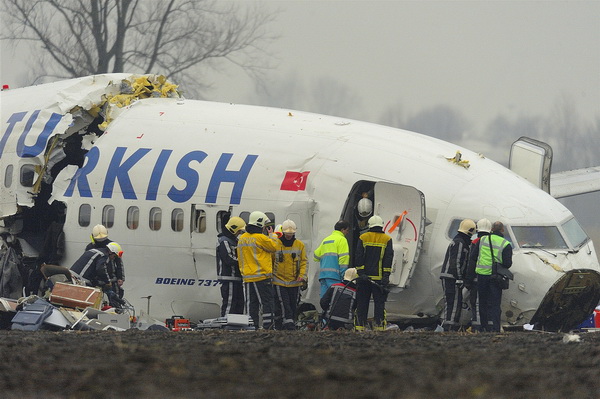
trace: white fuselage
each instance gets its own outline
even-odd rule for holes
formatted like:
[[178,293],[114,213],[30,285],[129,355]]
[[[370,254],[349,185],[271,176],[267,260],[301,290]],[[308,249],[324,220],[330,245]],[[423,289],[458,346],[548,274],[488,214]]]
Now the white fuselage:
[[[509,236],[513,225],[531,226],[561,225],[573,215],[555,199],[497,163],[451,143],[407,131],[335,117],[272,108],[161,98],[140,100],[116,114],[105,133],[91,144],[83,169],[70,165],[56,177],[51,198],[67,203],[65,266],[70,266],[82,253],[93,225],[103,222],[107,212],[114,212],[114,224],[109,229],[109,237],[123,246],[126,271],[125,296],[139,311],[146,311],[149,303],[151,316],[163,319],[179,314],[195,320],[219,316],[220,296],[216,273],[215,252],[219,215],[230,210],[233,215],[258,210],[274,214],[276,223],[291,218],[298,226],[297,238],[305,243],[309,260],[309,288],[303,299],[318,305],[318,264],[313,261],[313,251],[341,217],[354,184],[359,181],[380,182],[412,187],[423,194],[425,203],[424,241],[407,287],[390,295],[387,306],[389,315],[439,315],[442,291],[439,275],[446,248],[456,232],[448,231],[453,220],[465,218],[499,220],[506,224]],[[565,271],[575,269],[600,269],[591,241],[581,250],[548,252],[514,246],[513,269],[515,280],[503,296],[503,320],[510,323],[527,323],[552,285],[562,274],[547,263]],[[304,187],[281,189],[287,172],[308,172]],[[458,150],[469,163],[468,169],[449,160]],[[20,163],[44,164],[42,152],[35,157],[19,158]],[[395,204],[378,204],[404,211],[401,197]],[[89,220],[82,223],[81,210],[89,205]],[[32,129],[25,143],[33,143],[36,131]],[[173,220],[176,214],[181,217],[179,225]],[[57,125],[65,130],[68,120]],[[14,125],[15,131],[27,118]],[[9,117],[2,109],[4,122]]]

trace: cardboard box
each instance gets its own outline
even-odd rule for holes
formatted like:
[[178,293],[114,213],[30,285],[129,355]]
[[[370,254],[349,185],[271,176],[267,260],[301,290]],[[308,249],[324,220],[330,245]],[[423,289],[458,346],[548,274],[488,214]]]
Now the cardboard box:
[[89,287],[58,282],[54,286],[49,299],[51,303],[56,305],[74,308],[83,308],[91,307],[96,309],[100,309],[101,302],[103,297],[102,292],[99,288]]

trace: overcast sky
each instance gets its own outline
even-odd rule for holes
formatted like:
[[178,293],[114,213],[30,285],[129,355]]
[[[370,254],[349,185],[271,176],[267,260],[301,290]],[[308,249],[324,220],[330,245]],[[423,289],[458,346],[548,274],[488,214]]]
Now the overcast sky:
[[[281,37],[271,48],[279,58],[279,68],[269,73],[269,81],[274,82],[294,76],[308,80],[326,76],[346,85],[361,98],[364,115],[357,115],[363,119],[378,120],[386,107],[399,103],[410,113],[436,104],[449,104],[462,111],[471,122],[480,127],[499,114],[514,116],[550,113],[555,103],[565,97],[575,105],[580,117],[589,120],[600,116],[600,1],[346,1],[263,1],[269,8],[282,10],[273,28]],[[216,91],[208,96],[216,101],[248,102],[253,100],[253,87],[248,80],[232,75],[219,80]]]
[[[325,77],[338,81],[361,99],[361,109],[348,117],[378,121],[386,108],[401,103],[406,113],[414,113],[426,107],[441,104],[449,104],[461,111],[477,127],[481,128],[499,113],[513,116],[550,113],[555,103],[564,97],[574,103],[581,119],[590,120],[600,115],[600,1],[348,1],[308,1],[260,1],[267,9],[281,11],[270,29],[280,38],[268,48],[278,59],[276,69],[268,72],[266,81],[273,84],[292,78],[308,82]],[[215,90],[204,96],[211,100],[243,103],[256,102],[255,87],[242,71],[230,68],[228,74],[212,76],[215,81]],[[17,87],[23,70],[22,60],[14,60],[11,52],[3,42],[1,54],[1,83]],[[245,0],[244,5],[258,1]]]

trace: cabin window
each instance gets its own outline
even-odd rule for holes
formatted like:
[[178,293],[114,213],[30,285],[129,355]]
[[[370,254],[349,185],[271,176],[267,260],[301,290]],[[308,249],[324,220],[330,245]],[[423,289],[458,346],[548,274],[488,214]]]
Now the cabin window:
[[194,232],[198,233],[202,233],[206,231],[206,212],[203,210],[198,209],[194,209],[193,230]]
[[35,165],[30,164],[26,164],[21,167],[20,174],[20,182],[22,186],[27,187],[32,187],[34,183],[35,171]]
[[139,224],[139,208],[136,206],[132,206],[128,208],[127,213],[127,219],[126,221],[128,229],[132,230],[136,230],[138,228]]
[[12,185],[13,167],[12,163],[11,165],[8,165],[5,171],[4,182],[4,186],[8,188],[9,187]]
[[82,227],[86,227],[90,225],[91,215],[91,205],[87,204],[82,204],[79,209],[78,221],[80,226]]
[[241,212],[239,217],[241,217],[246,223],[247,224],[249,220],[249,218],[250,212],[249,212],[243,211],[245,212]]
[[173,231],[178,232],[182,231],[183,229],[184,213],[183,209],[179,208],[174,208],[171,214],[171,227]]
[[269,212],[265,212],[265,213],[269,219],[270,219],[271,223],[275,224],[276,222],[275,215],[273,213]]
[[222,233],[224,231],[225,227],[231,216],[231,213],[228,211],[220,211],[218,212],[217,213],[216,224],[216,228],[218,233]]
[[156,231],[160,230],[161,226],[162,212],[161,208],[157,207],[154,207],[150,209],[149,218],[149,226],[151,230]]
[[113,205],[108,205],[103,208],[102,215],[102,224],[107,228],[112,228],[114,224],[115,209]]

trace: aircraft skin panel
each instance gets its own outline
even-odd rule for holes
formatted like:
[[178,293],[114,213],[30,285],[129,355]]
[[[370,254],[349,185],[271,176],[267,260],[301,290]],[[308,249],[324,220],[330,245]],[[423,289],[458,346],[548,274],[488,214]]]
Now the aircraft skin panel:
[[552,174],[550,187],[551,193],[554,198],[563,198],[575,195],[600,191],[600,166],[592,167],[556,173]]
[[[304,299],[318,305],[318,264],[312,260],[312,251],[333,229],[355,182],[365,180],[413,187],[423,193],[432,224],[425,226],[425,241],[408,289],[390,294],[388,313],[438,315],[442,292],[439,274],[446,248],[455,233],[446,231],[455,218],[502,220],[507,226],[561,224],[573,216],[569,210],[549,195],[502,166],[467,149],[428,136],[364,122],[283,109],[167,98],[148,98],[119,109],[101,137],[90,136],[83,144],[89,150],[82,168],[69,164],[56,176],[51,198],[67,203],[66,237],[68,248],[64,264],[70,266],[81,254],[93,225],[101,222],[102,209],[109,204],[115,206],[115,225],[110,228],[110,237],[124,245],[127,296],[137,309],[146,309],[148,295],[153,316],[164,319],[179,311],[198,319],[212,316],[220,303],[219,287],[215,284],[216,212],[232,209],[233,214],[258,210],[274,213],[280,222],[290,213],[300,212],[308,231],[301,232],[313,246],[308,252],[310,285]],[[535,309],[558,276],[540,257],[567,270],[573,267],[600,270],[592,243],[583,251],[561,253],[555,257],[538,250],[514,250],[514,282],[504,296],[503,319],[516,323],[526,322],[531,309]],[[34,111],[24,100],[2,109],[3,137],[8,137],[8,119],[22,111],[27,114],[15,124],[0,159],[0,172],[10,163],[17,164],[24,160],[16,151],[20,137],[26,137],[26,146],[40,149],[32,157],[43,167],[45,145],[51,137],[67,132],[70,115],[60,120],[51,132],[42,133],[53,113],[39,112],[36,127],[23,136],[27,121]],[[109,75],[41,88],[40,108],[56,109],[56,103],[87,105],[112,81],[118,81],[122,75]],[[190,232],[192,204],[207,211],[206,231],[199,233]],[[177,233],[171,229],[169,216],[176,207],[184,210],[184,230]],[[149,211],[154,207],[162,208],[163,222],[159,231],[149,230]],[[139,228],[130,231],[125,222],[128,207],[139,207]],[[92,205],[90,224],[80,225],[77,213],[83,204]],[[25,203],[33,197],[20,198],[28,192],[20,189],[18,201]],[[3,191],[2,204],[11,202],[9,191]],[[36,93],[35,87],[22,93]],[[61,86],[63,93],[54,93]]]

